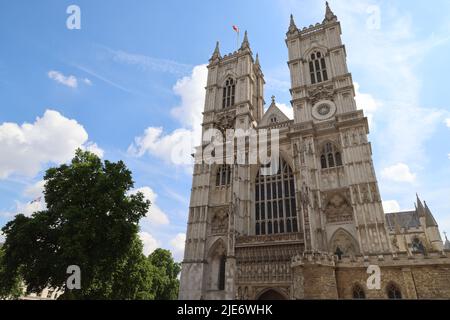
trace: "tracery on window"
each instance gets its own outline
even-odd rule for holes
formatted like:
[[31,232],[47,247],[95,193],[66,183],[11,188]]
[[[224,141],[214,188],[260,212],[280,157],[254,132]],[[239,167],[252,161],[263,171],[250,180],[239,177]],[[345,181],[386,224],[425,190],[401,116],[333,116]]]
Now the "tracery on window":
[[293,173],[289,165],[280,157],[278,171],[275,175],[264,175],[259,171],[256,178],[255,191],[255,235],[277,234],[298,232],[298,222],[296,209],[294,177]]
[[328,76],[327,71],[325,59],[323,55],[320,51],[314,51],[310,56],[309,67],[310,75],[312,84],[323,82],[328,80]]
[[231,181],[231,167],[228,165],[220,165],[216,173],[216,186],[223,186],[230,185]]
[[232,78],[228,78],[225,83],[224,87],[223,88],[223,92],[222,107],[224,108],[229,107],[234,105],[235,99],[235,82]]
[[324,145],[320,158],[321,166],[322,169],[337,167],[338,167],[343,165],[342,160],[342,156],[340,152],[336,149],[332,143],[329,142]]

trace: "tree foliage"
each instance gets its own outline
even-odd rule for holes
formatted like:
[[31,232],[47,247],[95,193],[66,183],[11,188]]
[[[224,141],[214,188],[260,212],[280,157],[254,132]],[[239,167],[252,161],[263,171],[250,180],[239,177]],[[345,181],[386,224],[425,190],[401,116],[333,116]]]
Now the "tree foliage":
[[71,163],[48,169],[45,175],[45,199],[48,209],[35,213],[30,217],[19,214],[2,229],[6,237],[1,258],[1,268],[2,276],[9,280],[0,282],[0,292],[13,292],[15,279],[22,277],[29,291],[37,292],[48,286],[55,287],[64,287],[67,277],[66,270],[69,265],[78,265],[81,270],[81,290],[67,290],[62,298],[91,299],[144,299],[155,298],[151,291],[152,278],[154,273],[151,265],[142,253],[142,244],[137,236],[139,220],[145,215],[150,205],[141,193],[128,195],[133,183],[131,174],[122,161],[115,163],[107,161],[102,162],[96,155],[78,149]]
[[177,299],[178,293],[179,284],[178,275],[180,272],[181,268],[180,264],[175,262],[173,259],[170,251],[162,249],[156,249],[148,258],[151,264],[155,269],[155,276],[153,281],[152,290],[155,295],[155,299],[160,300],[173,300]]

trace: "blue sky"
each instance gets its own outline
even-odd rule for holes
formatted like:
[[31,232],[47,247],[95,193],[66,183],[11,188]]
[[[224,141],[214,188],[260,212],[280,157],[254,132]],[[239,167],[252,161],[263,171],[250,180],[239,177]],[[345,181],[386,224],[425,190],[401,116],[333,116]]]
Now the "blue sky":
[[[172,149],[189,137],[197,137],[204,93],[205,67],[218,39],[222,55],[236,49],[236,36],[231,27],[233,23],[248,32],[252,51],[259,54],[266,81],[265,98],[275,95],[282,109],[289,113],[289,77],[284,39],[289,22],[289,14],[293,12],[298,28],[323,21],[324,1],[117,1],[82,1],[42,0],[38,1],[1,1],[0,6],[0,203],[0,227],[20,211],[30,213],[44,205],[43,201],[30,204],[41,193],[43,173],[47,167],[69,161],[75,147],[82,146],[110,160],[124,160],[133,172],[136,188],[142,190],[154,202],[148,219],[143,220],[141,234],[148,252],[157,245],[173,250],[177,258],[181,259],[191,184],[190,166],[173,158]],[[361,0],[333,0],[329,4],[341,22],[349,67],[357,86],[357,103],[369,117],[375,166],[386,211],[413,209],[416,191],[428,203],[443,231],[450,231],[450,112],[446,76],[450,71],[447,61],[450,47],[450,23],[447,17],[450,7],[449,1],[422,2]],[[66,28],[67,6],[77,4],[81,10],[81,30],[70,30]]]

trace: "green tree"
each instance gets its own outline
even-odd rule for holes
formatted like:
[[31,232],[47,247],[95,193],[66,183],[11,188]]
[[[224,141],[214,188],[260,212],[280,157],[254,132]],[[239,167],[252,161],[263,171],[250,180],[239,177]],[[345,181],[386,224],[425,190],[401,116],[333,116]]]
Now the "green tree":
[[0,299],[16,299],[20,297],[23,293],[22,282],[19,276],[13,277],[8,277],[6,274],[4,259],[5,252],[2,246],[0,244]]
[[155,268],[155,276],[153,282],[152,288],[152,292],[154,292],[155,296],[154,298],[158,300],[174,300],[178,298],[179,281],[177,277],[180,272],[181,268],[180,264],[175,262],[170,251],[162,249],[156,249],[153,253],[149,255],[148,259],[153,267]]
[[[150,201],[145,201],[142,192],[129,196],[129,191],[134,185],[131,174],[122,161],[115,163],[107,161],[102,162],[96,155],[79,149],[70,164],[48,169],[45,175],[45,199],[48,209],[35,213],[30,217],[19,214],[2,229],[6,237],[2,259],[2,273],[8,279],[16,279],[21,276],[27,285],[28,291],[39,291],[48,286],[57,287],[65,286],[67,277],[66,270],[69,265],[78,265],[81,270],[81,290],[66,290],[62,298],[87,299],[124,299],[153,298],[152,294],[149,290],[152,276],[152,267],[142,253],[142,245],[137,236],[139,220],[145,215],[150,205]],[[8,280],[0,284],[4,292],[12,292],[14,285],[14,280]]]

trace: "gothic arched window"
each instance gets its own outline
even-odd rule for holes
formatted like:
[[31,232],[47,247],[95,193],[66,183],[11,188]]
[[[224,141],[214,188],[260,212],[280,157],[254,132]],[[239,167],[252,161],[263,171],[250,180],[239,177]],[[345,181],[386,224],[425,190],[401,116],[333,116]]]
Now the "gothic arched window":
[[311,79],[311,83],[313,84],[322,82],[328,80],[328,76],[326,66],[325,59],[322,53],[318,51],[314,51],[316,52],[311,53],[310,58],[309,67]]
[[320,159],[322,169],[337,167],[341,166],[343,165],[342,161],[342,157],[340,152],[336,150],[332,143],[329,142],[324,145]]
[[216,175],[216,186],[225,186],[230,184],[231,180],[231,169],[229,165],[220,165],[218,169]]
[[402,299],[402,295],[400,290],[398,286],[396,284],[392,283],[390,283],[387,287],[386,289],[388,298],[391,299]]
[[225,85],[223,88],[223,100],[222,107],[224,108],[229,107],[234,105],[235,99],[235,82],[232,78],[228,78],[225,83]]
[[298,227],[295,196],[295,192],[294,175],[289,165],[281,158],[279,158],[279,164],[277,173],[273,175],[262,175],[261,168],[257,175],[255,187],[255,234],[258,235],[298,232]]
[[359,284],[355,284],[352,289],[352,293],[353,299],[366,299],[366,296],[363,288]]

